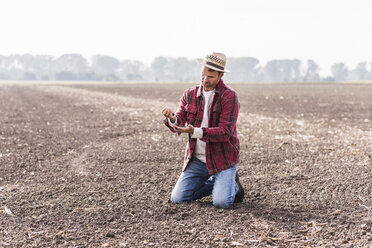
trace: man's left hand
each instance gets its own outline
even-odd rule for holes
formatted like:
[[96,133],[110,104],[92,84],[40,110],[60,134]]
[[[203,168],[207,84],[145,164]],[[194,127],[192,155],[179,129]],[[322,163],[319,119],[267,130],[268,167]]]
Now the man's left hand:
[[176,125],[172,125],[173,129],[177,132],[184,133],[188,133],[193,134],[194,130],[194,127],[193,126],[189,124],[187,127],[181,127]]

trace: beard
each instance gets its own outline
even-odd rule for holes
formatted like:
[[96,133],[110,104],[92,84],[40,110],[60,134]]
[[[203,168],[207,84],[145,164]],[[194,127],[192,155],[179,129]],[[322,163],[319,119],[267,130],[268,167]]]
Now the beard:
[[204,88],[210,88],[212,84],[209,82],[202,81],[202,84]]
[[215,88],[218,83],[220,79],[219,77],[218,79],[211,82],[212,81],[205,82],[202,78],[202,85],[204,88],[204,89],[208,88],[207,89]]

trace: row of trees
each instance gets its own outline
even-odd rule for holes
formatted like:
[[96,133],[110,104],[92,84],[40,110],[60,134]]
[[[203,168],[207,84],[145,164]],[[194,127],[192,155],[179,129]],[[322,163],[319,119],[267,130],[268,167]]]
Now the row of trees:
[[[26,54],[22,55],[0,56],[0,80],[112,80],[135,81],[198,81],[200,78],[200,66],[196,61],[185,58],[156,57],[149,67],[142,62],[135,60],[125,60],[121,61],[116,58],[111,56],[99,55],[93,56],[89,61],[80,54],[66,54],[56,58],[48,55],[34,55]],[[272,60],[267,62],[265,66],[260,65],[259,60],[252,57],[240,57],[238,58],[229,58],[227,62],[228,68],[233,72],[225,75],[225,79],[229,81],[248,82],[305,82],[328,81],[349,81],[372,80],[372,63],[362,62],[358,64],[355,68],[350,69],[343,63],[334,64],[331,68],[332,75],[323,78],[319,74],[319,66],[314,60],[309,60],[304,63],[297,59]]]

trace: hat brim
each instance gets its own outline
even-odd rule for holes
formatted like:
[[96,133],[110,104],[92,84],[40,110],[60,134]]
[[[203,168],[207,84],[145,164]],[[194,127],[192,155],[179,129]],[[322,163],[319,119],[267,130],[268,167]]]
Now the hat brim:
[[198,63],[202,65],[212,69],[218,71],[226,73],[230,73],[230,71],[225,69],[223,70],[217,68],[208,64],[206,64],[206,60],[201,58],[197,58]]

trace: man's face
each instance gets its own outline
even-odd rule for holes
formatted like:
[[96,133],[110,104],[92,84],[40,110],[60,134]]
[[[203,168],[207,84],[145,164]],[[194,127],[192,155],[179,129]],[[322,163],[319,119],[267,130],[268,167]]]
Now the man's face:
[[220,73],[217,71],[212,70],[209,68],[204,66],[202,70],[201,77],[202,75],[202,83],[205,91],[209,91],[214,89],[217,85],[222,76],[223,76],[223,73],[224,72]]

